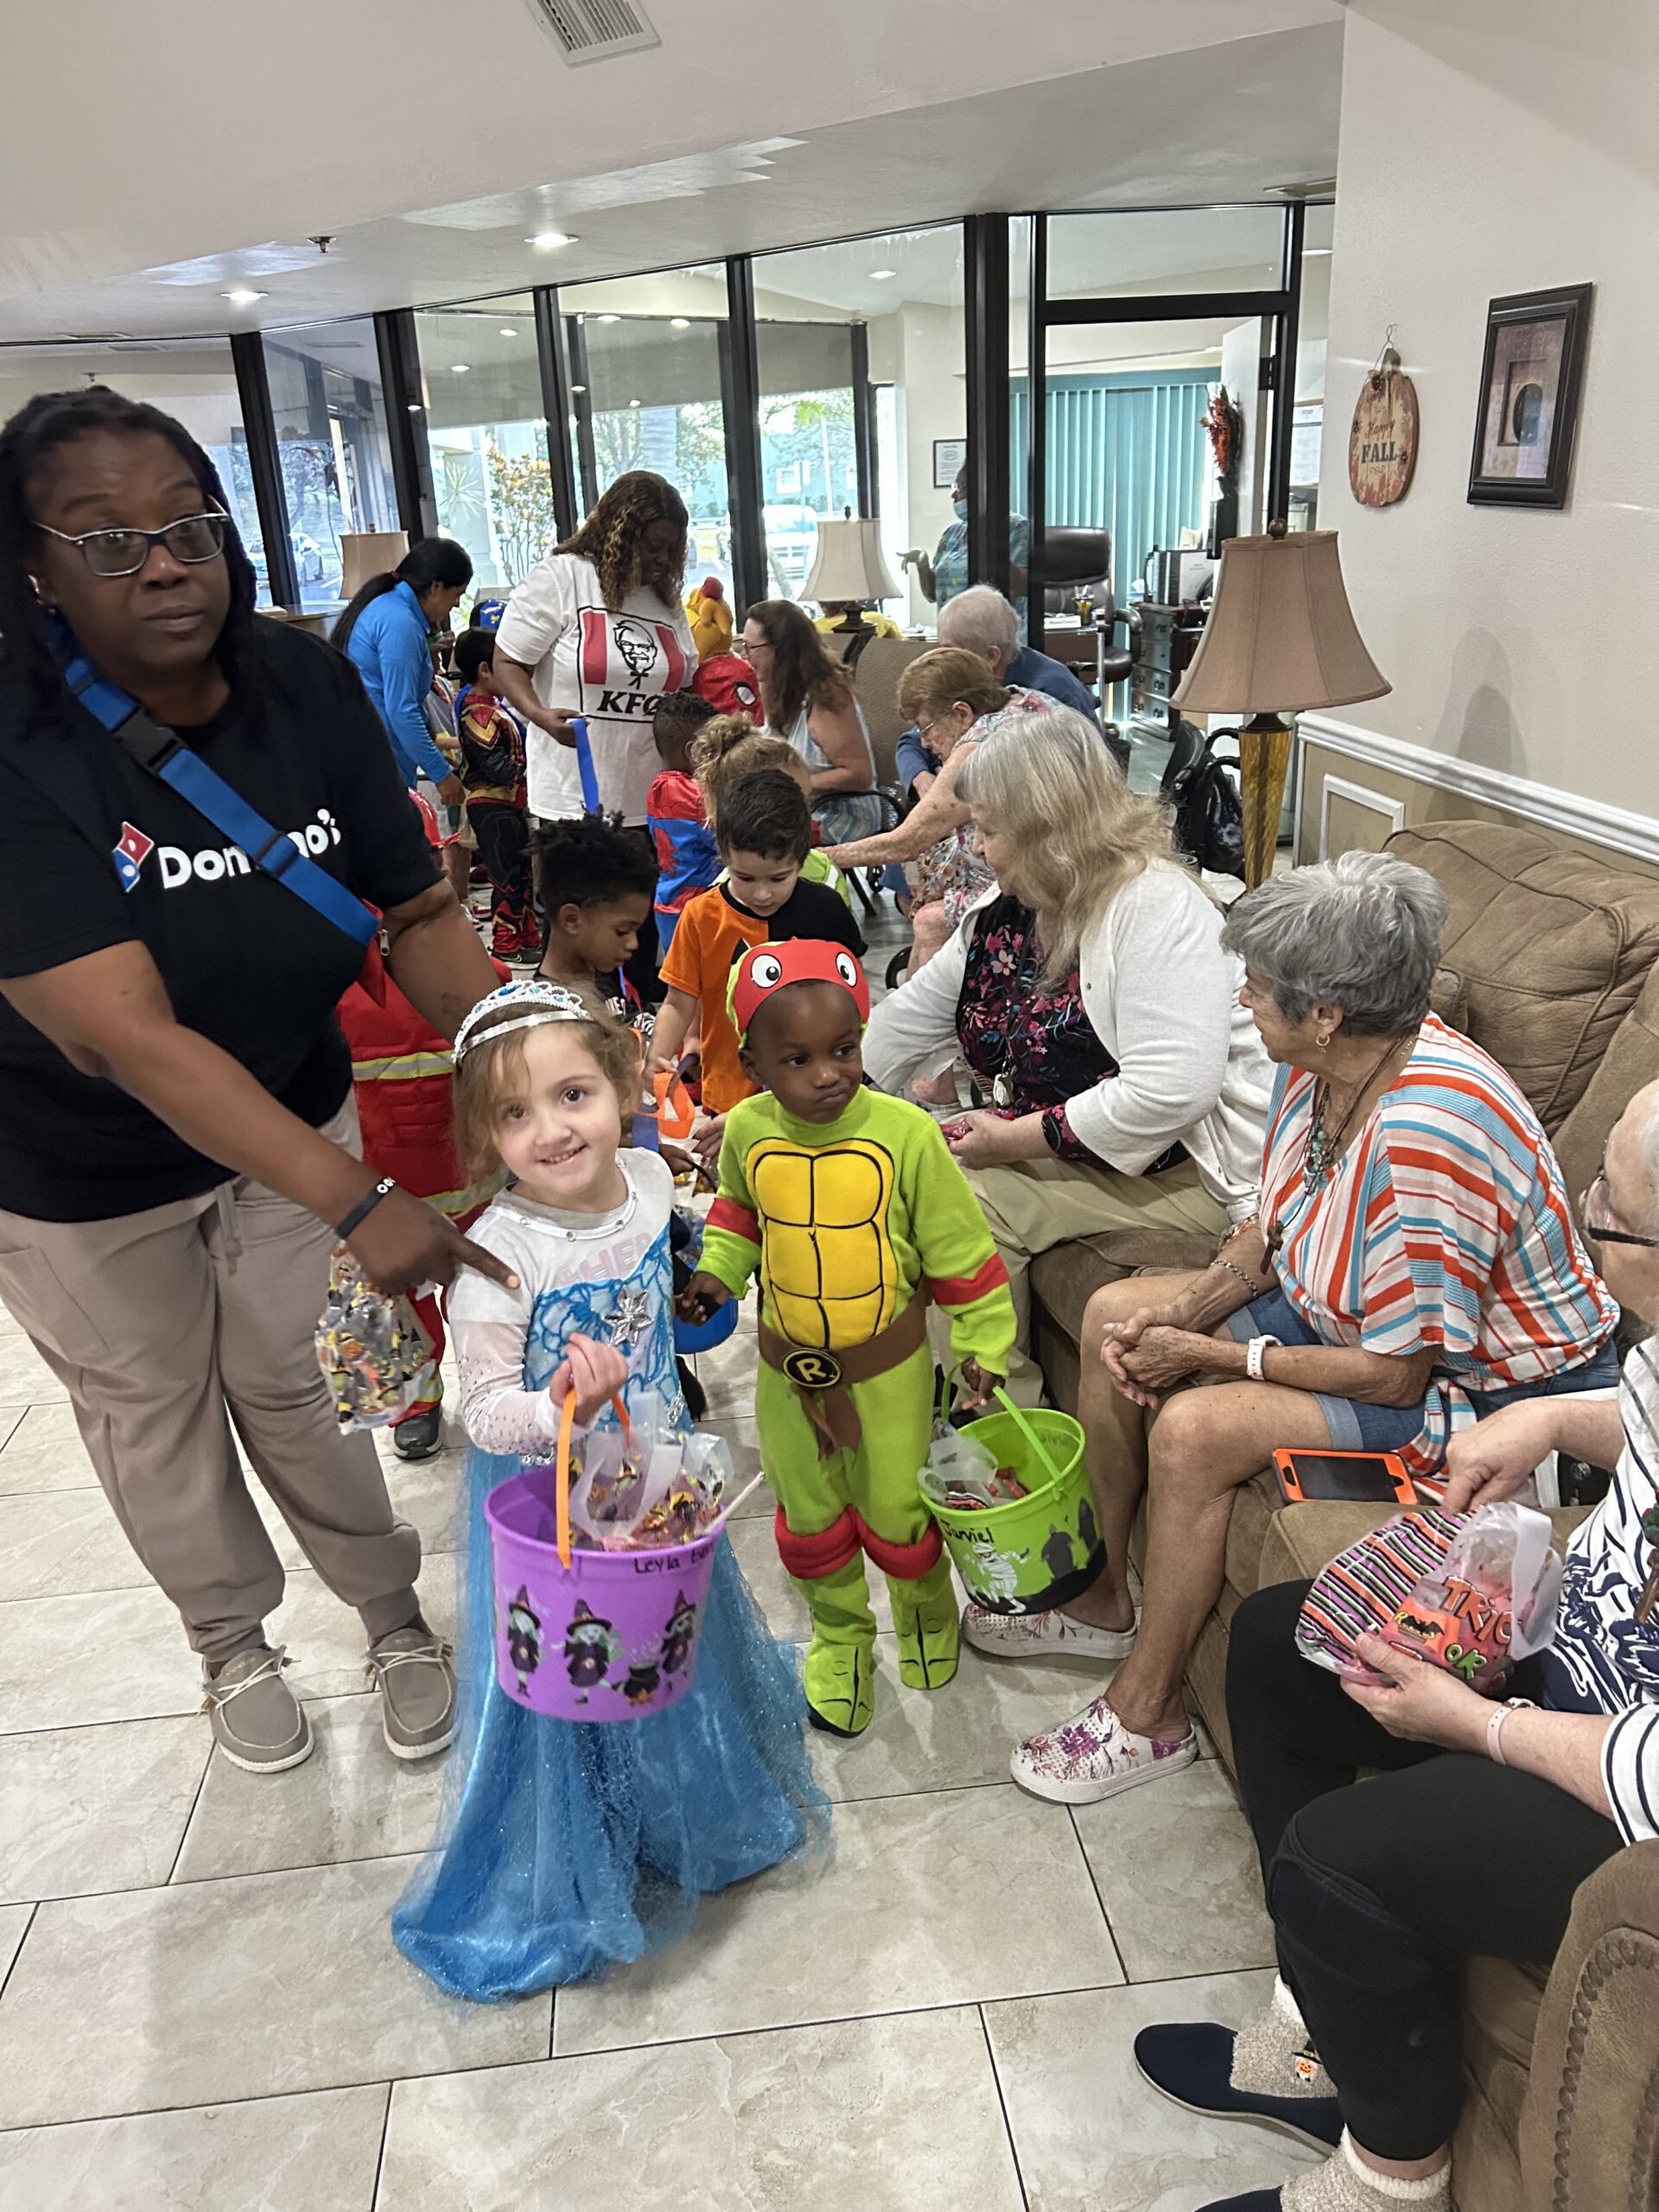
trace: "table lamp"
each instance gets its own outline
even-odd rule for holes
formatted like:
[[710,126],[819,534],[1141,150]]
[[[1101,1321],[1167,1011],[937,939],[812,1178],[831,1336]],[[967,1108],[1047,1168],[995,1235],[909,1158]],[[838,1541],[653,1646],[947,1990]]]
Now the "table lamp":
[[1287,535],[1286,524],[1276,520],[1266,534],[1226,540],[1211,612],[1192,660],[1173,698],[1175,707],[1200,713],[1250,713],[1238,731],[1246,887],[1255,888],[1271,871],[1294,734],[1283,714],[1347,704],[1382,696],[1392,689],[1370,657],[1357,630],[1344,588],[1334,531]]
[[880,524],[876,520],[849,517],[819,519],[816,559],[799,592],[801,599],[814,601],[827,612],[839,606],[844,611],[833,632],[857,631],[862,626],[861,607],[903,595],[887,568],[880,542]]
[[348,601],[364,584],[373,576],[395,569],[410,549],[406,533],[399,530],[378,532],[340,532],[339,539],[341,559],[340,595]]

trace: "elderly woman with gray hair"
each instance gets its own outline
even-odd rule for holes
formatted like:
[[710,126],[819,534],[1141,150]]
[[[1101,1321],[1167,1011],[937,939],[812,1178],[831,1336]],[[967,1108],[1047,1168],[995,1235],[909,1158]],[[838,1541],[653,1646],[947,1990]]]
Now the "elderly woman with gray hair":
[[[1427,872],[1382,855],[1352,854],[1270,880],[1233,906],[1222,939],[1246,964],[1244,1001],[1275,1064],[1256,1217],[1234,1229],[1201,1273],[1127,1280],[1096,1293],[1086,1312],[1080,1406],[1109,1555],[1108,1570],[1081,1604],[1079,1618],[1114,1637],[1124,1662],[1106,1693],[1071,1720],[1017,1747],[1014,1778],[1035,1794],[1063,1802],[1090,1802],[1191,1761],[1197,1749],[1179,1687],[1188,1656],[1220,1591],[1233,1493],[1281,1446],[1396,1452],[1411,1472],[1433,1471],[1456,1431],[1519,1400],[1614,1387],[1616,1306],[1581,1245],[1549,1140],[1518,1085],[1477,1046],[1428,1011],[1446,900]],[[1123,1565],[1141,1494],[1150,1490],[1143,1611],[1138,1633]]]

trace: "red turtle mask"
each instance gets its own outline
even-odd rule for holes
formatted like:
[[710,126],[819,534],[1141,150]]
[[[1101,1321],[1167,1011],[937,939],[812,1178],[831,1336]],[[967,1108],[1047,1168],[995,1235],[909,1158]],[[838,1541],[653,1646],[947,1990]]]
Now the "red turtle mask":
[[740,1038],[746,1038],[753,1016],[763,1001],[789,985],[810,982],[829,983],[846,990],[852,996],[862,1026],[870,1020],[869,988],[860,963],[848,950],[831,942],[810,939],[787,939],[752,948],[737,965],[730,1006]]

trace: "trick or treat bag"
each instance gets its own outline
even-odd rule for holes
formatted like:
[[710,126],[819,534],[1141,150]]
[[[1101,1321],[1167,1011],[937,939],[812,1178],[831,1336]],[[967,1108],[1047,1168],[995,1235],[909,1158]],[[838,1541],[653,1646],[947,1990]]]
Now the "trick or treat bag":
[[343,1430],[385,1425],[419,1402],[433,1375],[432,1343],[407,1297],[386,1295],[368,1283],[347,1247],[337,1244],[332,1255],[327,1301],[315,1333],[316,1357],[331,1395],[337,1421]]
[[1553,1638],[1562,1567],[1547,1514],[1507,1501],[1456,1516],[1431,1508],[1393,1517],[1344,1550],[1316,1577],[1300,1616],[1294,1639],[1303,1656],[1332,1672],[1375,1685],[1382,1680],[1357,1657],[1357,1640],[1367,1632],[1453,1674],[1482,1694],[1495,1694],[1511,1662],[1544,1649]]

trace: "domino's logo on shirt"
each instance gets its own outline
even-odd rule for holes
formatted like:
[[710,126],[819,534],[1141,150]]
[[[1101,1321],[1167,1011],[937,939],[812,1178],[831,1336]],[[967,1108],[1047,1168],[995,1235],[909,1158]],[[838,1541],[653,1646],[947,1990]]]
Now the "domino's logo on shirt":
[[130,823],[124,821],[120,837],[111,854],[118,881],[124,892],[130,893],[138,886],[143,862],[155,849],[154,841]]

